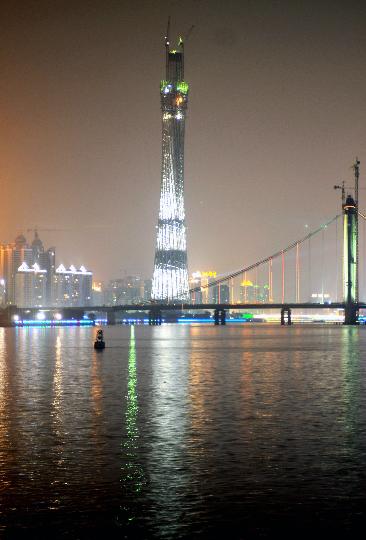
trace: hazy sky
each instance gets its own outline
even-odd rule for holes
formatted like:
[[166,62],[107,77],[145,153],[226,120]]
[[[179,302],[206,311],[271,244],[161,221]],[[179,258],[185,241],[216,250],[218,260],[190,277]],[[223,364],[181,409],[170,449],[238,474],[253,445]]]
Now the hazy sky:
[[[56,245],[58,263],[87,265],[100,280],[135,272],[147,278],[152,274],[159,200],[161,153],[161,122],[159,82],[164,75],[164,34],[168,15],[172,15],[172,34],[185,33],[193,23],[195,27],[186,45],[186,80],[191,84],[186,134],[185,174],[189,269],[235,270],[273,252],[304,234],[306,224],[314,228],[339,212],[340,196],[332,187],[341,180],[352,180],[351,164],[357,154],[361,161],[361,186],[366,187],[366,3],[347,1],[276,1],[192,0],[163,2],[159,0],[2,2],[0,12],[0,179],[2,202],[0,242],[12,241],[18,233],[37,226],[46,246]],[[366,192],[361,190],[361,207],[366,206]]]

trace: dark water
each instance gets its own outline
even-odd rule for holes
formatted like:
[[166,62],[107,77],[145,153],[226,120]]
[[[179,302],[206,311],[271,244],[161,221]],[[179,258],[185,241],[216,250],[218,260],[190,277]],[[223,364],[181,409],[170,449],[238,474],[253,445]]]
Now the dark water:
[[223,538],[271,537],[275,533],[292,532],[297,538],[322,533],[351,533],[366,522],[366,328],[246,325],[224,328],[209,326],[111,327],[104,330],[108,348],[100,353],[91,349],[95,329],[0,329],[0,536],[7,538],[90,538],[92,533],[109,538],[212,538],[214,533]]

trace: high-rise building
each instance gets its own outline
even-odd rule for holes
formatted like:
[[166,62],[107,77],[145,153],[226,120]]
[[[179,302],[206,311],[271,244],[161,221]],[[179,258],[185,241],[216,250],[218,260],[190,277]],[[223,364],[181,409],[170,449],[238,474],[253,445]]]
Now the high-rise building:
[[31,247],[33,255],[33,264],[37,264],[43,269],[47,270],[46,291],[46,305],[51,305],[52,301],[52,289],[53,277],[55,270],[55,249],[56,248],[52,247],[45,251],[43,243],[39,237],[37,229],[34,232],[34,238],[32,242]]
[[24,261],[29,266],[33,264],[33,255],[32,248],[27,245],[27,241],[23,235],[18,235],[16,238],[14,243],[2,245],[0,247],[0,274],[5,282],[5,303],[8,305],[15,305],[16,287],[16,282],[15,278],[18,269]]
[[87,271],[82,265],[78,271],[72,264],[68,270],[61,263],[55,271],[53,278],[53,290],[52,305],[56,307],[74,307],[87,306],[91,305],[92,293],[92,272]]
[[201,285],[201,272],[194,272],[189,279],[189,289],[199,289],[192,292],[190,294],[190,302],[194,304],[199,304],[203,303],[202,298],[202,290],[200,289]]
[[51,247],[40,254],[39,259],[39,265],[47,271],[46,294],[46,305],[52,305],[52,288],[54,280],[55,268],[56,268],[55,259],[55,247]]
[[56,272],[55,263],[55,247],[45,250],[42,242],[35,229],[35,235],[31,245],[27,244],[26,238],[22,235],[17,236],[13,244],[0,244],[0,283],[2,284],[0,292],[0,304],[5,305],[17,305],[21,307],[44,307],[61,306],[66,307],[91,305],[92,299],[92,273],[86,270],[82,265],[78,271],[73,265],[67,270],[61,264]]
[[31,246],[33,257],[34,264],[35,263],[39,264],[39,263],[41,256],[44,252],[44,248],[43,243],[39,237],[38,232],[36,229],[34,232],[35,235],[33,240]]
[[94,306],[100,306],[104,304],[105,304],[103,283],[101,282],[93,282],[92,285],[92,300],[91,305]]
[[221,284],[213,286],[213,303],[220,304],[226,303],[230,303],[230,290],[228,285],[219,283]]
[[151,299],[163,301],[188,300],[189,295],[188,282],[185,217],[184,200],[184,145],[185,125],[188,97],[188,84],[184,80],[184,46],[181,37],[178,43],[178,50],[170,50],[169,29],[165,40],[166,54],[166,73],[165,80],[161,81],[162,137],[162,167],[159,214]]
[[47,305],[46,296],[47,270],[43,269],[35,262],[30,268],[27,263],[23,262],[17,270],[15,277],[15,304],[19,307],[27,307],[31,308],[38,307],[44,307]]
[[5,284],[5,280],[2,278],[0,278],[0,306],[5,306],[6,304],[6,297],[5,295],[6,291]]
[[217,272],[212,270],[208,271],[197,271],[193,273],[189,281],[190,289],[200,288],[200,290],[191,293],[191,299],[192,303],[196,304],[207,303],[211,303],[215,302],[213,294],[213,287],[208,285],[217,279]]
[[269,287],[267,284],[261,285],[256,284],[249,280],[243,280],[240,286],[240,303],[269,303]]
[[151,297],[152,285],[152,280],[150,279],[145,279],[143,283],[143,301],[146,302],[150,301]]
[[[144,299],[144,281],[138,276],[127,276],[109,281],[108,287],[104,290],[105,303],[108,305],[117,305],[136,304],[141,303]],[[150,295],[148,299],[151,299],[151,294]],[[151,293],[151,285],[150,287],[150,293]]]

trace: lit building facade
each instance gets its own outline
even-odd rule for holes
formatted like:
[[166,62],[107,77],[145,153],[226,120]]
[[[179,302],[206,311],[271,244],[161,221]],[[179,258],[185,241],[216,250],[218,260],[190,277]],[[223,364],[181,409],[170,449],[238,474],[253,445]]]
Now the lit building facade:
[[27,263],[23,262],[18,269],[15,276],[15,304],[19,307],[30,307],[28,308],[45,307],[47,304],[46,292],[47,282],[47,271],[43,269],[35,262],[30,268]]
[[263,285],[256,284],[249,280],[245,280],[241,282],[240,289],[240,303],[269,303],[269,287],[267,284]]
[[82,266],[77,270],[73,265],[67,270],[61,264],[56,272],[56,251],[54,247],[45,250],[36,230],[31,246],[27,244],[26,238],[22,235],[17,236],[13,244],[0,244],[0,281],[1,285],[0,296],[1,305],[17,305],[21,307],[44,307],[61,306],[66,307],[91,305],[92,295],[92,274]]
[[103,296],[104,300],[103,303],[107,305],[116,305],[137,304],[150,301],[151,297],[152,279],[143,279],[139,276],[125,276],[127,277],[110,280],[107,286],[103,290]]
[[143,301],[145,302],[149,302],[151,298],[152,286],[152,280],[150,279],[145,279],[143,283]]
[[228,285],[219,283],[221,284],[213,286],[213,303],[219,304],[226,303],[230,303],[230,290]]
[[27,245],[26,238],[22,235],[18,235],[14,243],[6,244],[0,246],[0,277],[5,281],[5,305],[15,305],[16,301],[16,274],[20,265],[24,262],[30,266],[33,264],[33,255],[31,247]]
[[191,277],[189,281],[189,288],[192,289],[200,287],[200,290],[190,293],[190,298],[192,303],[197,304],[204,304],[211,303],[215,302],[214,298],[213,287],[209,287],[208,285],[217,279],[217,272],[212,270],[206,271],[199,271],[193,272]]
[[0,306],[5,306],[6,304],[6,295],[5,280],[2,278],[0,278]]
[[162,135],[162,167],[159,215],[157,229],[157,236],[151,299],[166,302],[177,300],[188,300],[189,294],[188,281],[185,215],[184,200],[184,149],[185,121],[188,99],[188,85],[184,80],[184,51],[183,40],[179,39],[178,50],[170,50],[169,36],[166,36],[166,78],[161,83]]
[[93,274],[82,265],[78,271],[72,264],[68,270],[61,264],[56,269],[53,277],[52,298],[52,306],[57,307],[71,307],[90,306],[92,302],[92,282]]

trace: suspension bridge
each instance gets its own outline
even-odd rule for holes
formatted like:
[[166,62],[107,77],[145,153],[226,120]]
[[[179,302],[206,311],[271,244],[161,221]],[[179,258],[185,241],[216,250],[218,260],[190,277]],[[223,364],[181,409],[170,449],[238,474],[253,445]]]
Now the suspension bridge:
[[362,270],[361,282],[365,287],[362,292],[366,300],[366,263],[360,269],[360,260],[366,261],[366,235],[365,226],[366,216],[359,211],[359,162],[357,158],[353,166],[354,174],[353,195],[346,195],[345,184],[333,187],[342,191],[342,212],[306,235],[272,254],[248,266],[206,282],[190,288],[190,302],[179,304],[160,304],[156,302],[131,306],[113,306],[112,311],[149,310],[149,324],[161,324],[163,311],[178,309],[191,311],[198,310],[214,310],[214,324],[226,324],[226,313],[230,310],[279,310],[281,315],[281,324],[291,324],[292,320],[291,316],[292,310],[342,310],[344,314],[344,324],[349,325],[357,324],[360,309],[366,309],[366,301],[360,301],[359,276]]
[[[189,292],[191,300],[181,303],[160,303],[156,301],[129,305],[117,304],[110,306],[86,306],[78,308],[62,308],[63,316],[66,319],[92,312],[102,312],[107,314],[108,323],[115,324],[117,312],[147,312],[149,324],[160,325],[163,319],[163,312],[172,311],[184,311],[188,312],[212,310],[214,324],[225,325],[228,311],[251,310],[275,310],[280,312],[281,324],[292,324],[292,310],[341,310],[344,315],[344,324],[353,325],[358,323],[359,310],[366,309],[366,233],[365,228],[366,216],[358,210],[359,161],[357,159],[354,166],[354,195],[346,194],[345,185],[338,186],[342,191],[342,212],[302,237],[270,255],[250,265],[235,271],[192,287]],[[26,313],[33,315],[37,310],[9,306],[0,315],[0,325],[14,325],[14,319],[22,321]],[[55,310],[59,312],[61,308],[50,308]]]

